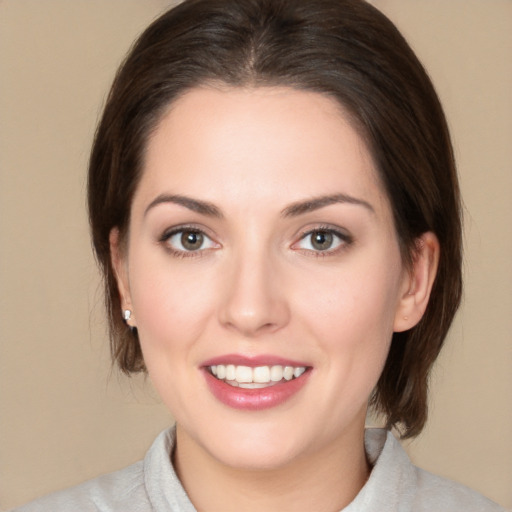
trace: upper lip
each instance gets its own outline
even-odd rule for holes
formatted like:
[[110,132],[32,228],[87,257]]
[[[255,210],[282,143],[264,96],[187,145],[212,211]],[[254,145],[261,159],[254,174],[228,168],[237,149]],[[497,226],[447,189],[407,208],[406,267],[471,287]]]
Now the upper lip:
[[202,367],[206,367],[220,365],[228,365],[230,364],[238,366],[246,366],[251,367],[280,365],[282,366],[305,367],[309,367],[310,365],[304,362],[281,357],[280,356],[264,354],[255,356],[249,356],[238,354],[226,354],[209,359],[201,364]]

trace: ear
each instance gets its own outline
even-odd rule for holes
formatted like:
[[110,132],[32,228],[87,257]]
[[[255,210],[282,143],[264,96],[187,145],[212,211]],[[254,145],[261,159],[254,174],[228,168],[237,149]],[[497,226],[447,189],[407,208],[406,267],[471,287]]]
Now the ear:
[[130,314],[128,319],[125,319],[127,324],[131,327],[136,327],[135,320],[133,313],[128,275],[128,266],[126,256],[126,250],[123,246],[118,227],[111,229],[109,236],[110,252],[112,265],[116,279],[119,292],[122,311],[118,313],[124,317],[124,311],[129,310]]
[[394,322],[394,331],[397,332],[405,331],[415,326],[421,319],[427,307],[438,266],[440,250],[439,242],[435,234],[431,232],[426,232],[416,240],[416,249],[413,255],[413,260],[412,267],[405,276]]

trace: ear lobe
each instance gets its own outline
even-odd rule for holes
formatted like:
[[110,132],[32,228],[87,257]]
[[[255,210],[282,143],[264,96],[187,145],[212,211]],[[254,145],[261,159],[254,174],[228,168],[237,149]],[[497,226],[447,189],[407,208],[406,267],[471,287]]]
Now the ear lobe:
[[417,239],[417,247],[413,257],[413,264],[404,281],[403,291],[396,312],[394,324],[394,331],[397,332],[405,331],[415,326],[421,319],[427,307],[438,266],[440,250],[439,242],[435,234],[431,232],[427,232]]
[[[132,310],[131,299],[125,250],[122,245],[118,228],[113,228],[110,232],[109,238],[111,261],[115,275],[120,296],[122,311],[118,314],[125,315],[125,310]],[[131,327],[135,326],[134,322],[133,313],[126,321]]]

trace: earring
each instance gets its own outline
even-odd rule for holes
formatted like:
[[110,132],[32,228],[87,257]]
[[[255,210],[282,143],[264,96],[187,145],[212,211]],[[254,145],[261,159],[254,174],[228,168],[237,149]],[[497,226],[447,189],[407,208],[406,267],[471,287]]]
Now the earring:
[[127,326],[134,335],[138,334],[137,333],[137,328],[133,325],[129,325],[128,322],[132,317],[132,311],[128,309],[126,309],[122,311],[122,316]]

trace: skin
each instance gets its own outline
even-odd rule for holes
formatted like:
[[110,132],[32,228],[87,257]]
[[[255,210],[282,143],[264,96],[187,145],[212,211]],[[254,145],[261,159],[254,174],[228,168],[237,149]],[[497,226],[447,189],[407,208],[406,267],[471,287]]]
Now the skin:
[[[420,241],[413,268],[404,268],[388,201],[367,148],[336,101],[319,94],[283,88],[238,89],[205,87],[191,90],[172,105],[149,141],[142,178],[133,200],[127,248],[122,252],[116,229],[111,232],[111,247],[124,307],[134,312],[129,322],[137,327],[150,379],[177,421],[177,447],[173,460],[184,487],[198,510],[338,510],[349,504],[364,484],[370,472],[364,452],[364,425],[368,400],[385,362],[393,332],[414,327],[425,310],[436,269],[439,248],[435,236],[427,232]],[[206,385],[202,363],[211,358],[233,353],[248,356],[267,354],[303,361],[311,368],[306,385],[283,404],[259,411],[240,411],[218,402]],[[181,244],[180,226],[202,231],[205,241],[199,250],[187,251]],[[292,205],[339,193],[351,201],[337,202],[291,214]],[[195,211],[188,205],[165,200],[162,195],[183,196],[211,204],[219,215]],[[327,251],[312,246],[311,230],[334,230],[333,243]]]

